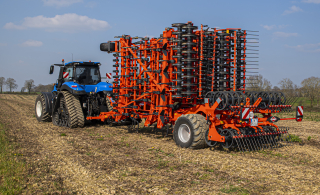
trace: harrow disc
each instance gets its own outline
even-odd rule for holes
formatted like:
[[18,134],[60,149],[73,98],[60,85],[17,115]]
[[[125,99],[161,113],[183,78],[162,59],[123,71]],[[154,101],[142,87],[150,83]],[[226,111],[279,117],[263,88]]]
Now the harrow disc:
[[233,137],[234,135],[232,129],[223,129],[220,133],[221,136],[225,136],[225,142],[222,142],[220,143],[223,148],[228,149],[234,147],[234,141]]

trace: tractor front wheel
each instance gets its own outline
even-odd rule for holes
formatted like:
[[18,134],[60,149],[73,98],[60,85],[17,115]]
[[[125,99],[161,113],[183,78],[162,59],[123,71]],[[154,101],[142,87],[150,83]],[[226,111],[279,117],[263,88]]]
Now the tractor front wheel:
[[205,137],[205,133],[208,128],[209,128],[207,124],[204,116],[197,114],[189,114],[187,115],[183,115],[179,117],[175,123],[174,128],[173,136],[175,141],[178,146],[185,148],[198,149],[203,148],[206,146]]
[[51,117],[50,113],[46,111],[46,104],[44,96],[41,94],[42,95],[38,95],[37,99],[36,97],[35,106],[35,115],[38,121],[41,122],[49,122],[51,121]]

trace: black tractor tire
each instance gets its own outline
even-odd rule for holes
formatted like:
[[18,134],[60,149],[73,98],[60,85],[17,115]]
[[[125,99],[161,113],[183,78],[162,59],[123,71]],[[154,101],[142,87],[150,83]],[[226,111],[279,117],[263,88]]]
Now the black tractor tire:
[[173,137],[177,145],[184,148],[196,149],[200,149],[206,147],[205,137],[205,133],[206,131],[209,127],[206,122],[206,120],[204,116],[197,114],[186,114],[188,115],[183,115],[178,118],[175,123],[174,128]]
[[112,111],[113,109],[113,105],[112,107],[111,102],[109,98],[107,96],[106,98],[106,104],[108,111]]
[[38,95],[37,99],[36,97],[35,106],[35,115],[38,121],[41,122],[49,122],[53,119],[52,118],[49,112],[46,111],[46,105],[45,98],[43,94],[39,95]]
[[78,123],[78,127],[84,127],[85,123],[85,119],[82,108],[80,101],[78,97],[72,95],[73,103],[75,110],[75,111],[77,115]]
[[79,127],[78,126],[78,115],[76,109],[74,105],[73,97],[74,97],[70,92],[66,91],[62,91],[62,92],[66,107],[69,117],[69,122],[70,126],[68,127],[73,128]]

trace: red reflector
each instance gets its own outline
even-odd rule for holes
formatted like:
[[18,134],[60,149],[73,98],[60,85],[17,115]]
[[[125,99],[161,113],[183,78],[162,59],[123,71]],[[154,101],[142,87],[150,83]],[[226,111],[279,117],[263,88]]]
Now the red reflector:
[[73,85],[70,87],[75,88],[77,87],[77,85]]
[[302,120],[302,118],[297,118],[296,120],[297,122],[301,122]]

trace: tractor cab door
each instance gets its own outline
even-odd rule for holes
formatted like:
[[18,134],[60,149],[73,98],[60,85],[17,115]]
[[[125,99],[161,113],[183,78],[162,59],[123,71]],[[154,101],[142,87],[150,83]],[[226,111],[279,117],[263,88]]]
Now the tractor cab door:
[[57,89],[60,89],[64,81],[63,77],[64,67],[60,67],[60,70],[58,80],[58,84]]
[[60,88],[64,82],[74,81],[73,80],[73,71],[74,67],[72,66],[63,66],[65,67],[60,67],[60,70],[58,82],[58,88]]

